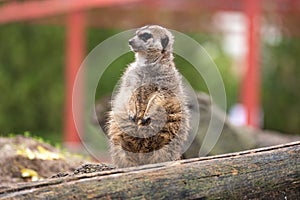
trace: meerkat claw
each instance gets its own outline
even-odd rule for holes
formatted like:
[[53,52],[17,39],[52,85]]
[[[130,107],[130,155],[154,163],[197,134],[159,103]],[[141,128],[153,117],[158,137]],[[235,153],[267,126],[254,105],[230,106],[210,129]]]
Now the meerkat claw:
[[132,121],[132,122],[136,122],[136,116],[132,114],[129,114],[128,117],[128,119]]

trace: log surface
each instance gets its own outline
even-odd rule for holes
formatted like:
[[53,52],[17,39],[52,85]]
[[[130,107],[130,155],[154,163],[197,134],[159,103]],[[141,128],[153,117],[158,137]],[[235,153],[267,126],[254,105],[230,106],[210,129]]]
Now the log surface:
[[297,199],[300,195],[300,141],[292,143],[235,153],[201,158],[197,158],[142,166],[131,168],[118,169],[69,177],[50,179],[38,182],[25,184],[20,184],[10,188],[0,189],[0,199],[91,199],[95,198],[112,199],[122,199],[126,198],[137,199]]

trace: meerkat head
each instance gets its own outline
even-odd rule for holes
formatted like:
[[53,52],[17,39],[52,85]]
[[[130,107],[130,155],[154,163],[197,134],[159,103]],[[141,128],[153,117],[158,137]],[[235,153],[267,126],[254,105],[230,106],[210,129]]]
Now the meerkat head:
[[132,37],[129,41],[129,45],[132,50],[136,53],[139,53],[145,55],[154,55],[163,54],[167,52],[172,52],[172,48],[173,44],[174,41],[173,36],[170,31],[167,30],[167,29],[157,25],[148,25],[150,26],[145,26],[137,30],[134,37]]

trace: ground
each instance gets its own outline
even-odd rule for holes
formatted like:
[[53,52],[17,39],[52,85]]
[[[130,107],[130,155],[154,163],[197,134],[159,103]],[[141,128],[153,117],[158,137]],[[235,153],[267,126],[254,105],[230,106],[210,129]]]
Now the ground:
[[0,137],[0,189],[7,188],[14,184],[24,182],[28,182],[40,180],[53,177],[65,176],[82,173],[88,173],[96,171],[101,171],[114,168],[113,167],[105,164],[93,163],[90,158],[78,155],[75,155],[63,150],[54,147],[49,144],[34,138],[22,136],[16,136],[8,138]]

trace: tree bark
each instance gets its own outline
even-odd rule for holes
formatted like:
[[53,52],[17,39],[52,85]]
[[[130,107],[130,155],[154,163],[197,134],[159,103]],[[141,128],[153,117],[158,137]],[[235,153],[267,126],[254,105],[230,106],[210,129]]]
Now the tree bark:
[[26,184],[20,184],[10,188],[0,189],[0,199],[91,199],[95,198],[112,199],[122,199],[126,198],[137,199],[297,199],[300,195],[300,141],[287,144],[223,155],[183,160],[136,167],[111,170],[106,171],[52,179]]

